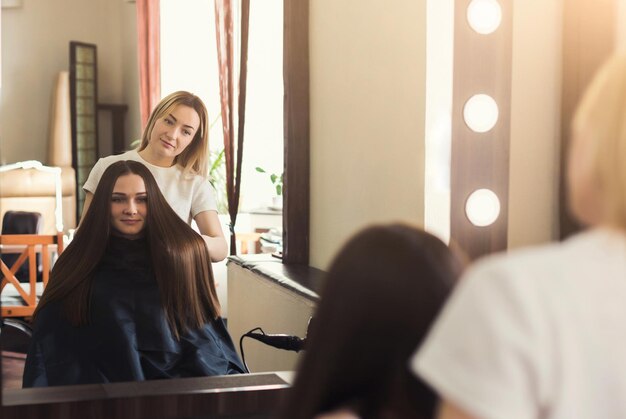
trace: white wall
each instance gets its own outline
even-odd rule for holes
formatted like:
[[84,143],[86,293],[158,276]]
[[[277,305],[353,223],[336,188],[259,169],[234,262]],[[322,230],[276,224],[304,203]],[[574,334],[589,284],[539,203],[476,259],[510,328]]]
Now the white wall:
[[426,0],[394,0],[393,7],[378,0],[316,0],[310,2],[310,29],[311,187],[310,262],[315,267],[326,268],[330,259],[347,238],[369,223],[405,220],[422,225],[424,216],[424,140],[426,32]]
[[141,137],[142,130],[139,100],[139,75],[137,51],[137,34],[135,2],[132,3],[124,2],[124,6],[120,7],[122,25],[121,36],[122,41],[121,48],[122,72],[123,70],[122,85],[122,103],[128,104],[128,111],[126,115],[125,125],[126,133],[126,144],[128,145],[133,141]]
[[[404,219],[423,224],[424,167],[425,1],[406,1],[390,10],[376,2],[317,0],[311,4],[310,31],[311,61],[311,264],[321,268],[326,267],[333,254],[351,234],[369,223]],[[556,239],[558,192],[560,117],[562,0],[547,3],[539,0],[529,0],[514,4],[512,75],[509,240],[510,248]]]
[[96,44],[98,48],[98,87],[99,101],[105,103],[127,103],[133,110],[127,116],[127,132],[133,131],[138,96],[135,21],[135,4],[120,0],[45,0],[24,1],[20,8],[2,9],[2,81],[0,110],[2,120],[0,126],[0,164],[30,159],[46,162],[49,114],[53,84],[58,72],[69,68],[69,42],[73,40]]
[[510,248],[550,241],[558,237],[558,193],[561,89],[562,27],[563,1],[526,0],[514,2],[512,66],[511,119],[509,199],[509,226],[508,243]]
[[425,149],[424,228],[447,243],[450,237],[450,192],[451,150],[451,125],[454,41],[454,0],[427,0],[427,51],[426,74]]
[[623,52],[626,52],[626,0],[618,0],[616,17],[617,21],[616,28],[616,43],[617,49]]

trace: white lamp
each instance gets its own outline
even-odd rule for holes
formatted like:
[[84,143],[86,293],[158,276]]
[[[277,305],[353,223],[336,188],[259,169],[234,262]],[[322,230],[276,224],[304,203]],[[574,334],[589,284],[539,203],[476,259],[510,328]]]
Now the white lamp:
[[464,120],[470,129],[478,133],[483,133],[492,129],[498,121],[499,111],[498,106],[494,99],[490,96],[485,94],[476,94],[469,99],[464,105],[463,114]]
[[483,227],[488,226],[494,223],[500,214],[500,202],[496,194],[492,191],[488,189],[478,189],[471,194],[466,201],[465,210],[467,217],[472,224],[478,227]]
[[497,0],[472,0],[467,9],[467,19],[471,28],[480,34],[489,34],[495,31],[500,25],[502,18],[502,12],[501,7]]

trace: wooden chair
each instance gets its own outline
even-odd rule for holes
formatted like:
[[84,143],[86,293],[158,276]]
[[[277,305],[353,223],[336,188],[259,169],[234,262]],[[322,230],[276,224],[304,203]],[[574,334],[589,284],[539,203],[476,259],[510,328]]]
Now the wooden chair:
[[[239,247],[237,254],[260,253],[260,239],[261,233],[257,232],[237,232],[236,237]],[[254,252],[250,251],[254,248]]]
[[[57,255],[63,251],[63,233],[58,233],[54,235],[22,234],[12,234],[0,235],[0,244],[2,248],[2,253],[19,253],[18,257],[11,267],[7,266],[4,261],[0,261],[1,278],[0,287],[1,305],[0,313],[1,317],[28,317],[33,315],[39,298],[48,281],[51,268],[51,251],[56,251]],[[20,283],[15,274],[28,258],[29,283]],[[37,261],[36,254],[40,254],[43,267],[41,287],[37,288]]]
[[[37,212],[27,211],[16,211],[10,210],[5,212],[2,218],[2,224],[1,235],[14,234],[41,234],[41,227],[43,223],[43,218],[41,214]],[[28,266],[23,264],[15,274],[19,281],[23,283],[29,281],[29,273]],[[6,265],[12,266],[19,256],[15,253],[8,253],[4,252],[0,257]],[[38,280],[41,281],[41,272],[42,268],[41,261],[41,255],[37,254]]]

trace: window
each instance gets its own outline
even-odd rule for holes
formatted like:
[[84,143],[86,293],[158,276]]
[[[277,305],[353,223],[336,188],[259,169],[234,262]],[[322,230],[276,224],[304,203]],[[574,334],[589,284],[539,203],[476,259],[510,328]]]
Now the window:
[[[272,198],[276,193],[269,176],[256,171],[255,167],[261,167],[268,173],[282,174],[283,168],[283,0],[278,0],[251,1],[250,14],[246,116],[240,209],[241,214],[237,221],[237,231],[249,231],[253,229],[246,214],[252,211],[272,206]],[[161,0],[161,91],[163,96],[177,90],[187,90],[198,95],[206,104],[212,126],[210,133],[209,144],[213,159],[223,147],[215,27],[214,2],[210,0],[189,0],[183,3],[176,0]],[[222,196],[221,212],[226,212],[225,196]]]

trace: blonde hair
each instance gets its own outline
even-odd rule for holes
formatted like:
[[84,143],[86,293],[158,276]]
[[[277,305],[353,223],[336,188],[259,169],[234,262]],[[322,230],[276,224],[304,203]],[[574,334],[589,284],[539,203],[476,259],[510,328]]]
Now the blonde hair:
[[183,167],[185,173],[192,173],[207,177],[208,169],[208,134],[209,128],[208,113],[204,104],[200,98],[193,94],[185,91],[177,91],[167,96],[160,101],[151,113],[142,136],[141,144],[139,146],[138,151],[144,150],[148,144],[156,121],[168,114],[177,106],[181,105],[193,108],[198,114],[200,121],[199,127],[193,139],[183,152],[175,158],[174,163]]
[[584,142],[586,152],[582,158],[587,160],[590,168],[589,174],[597,184],[600,198],[599,206],[603,211],[603,221],[626,230],[626,55],[614,55],[601,67],[586,90],[576,110],[572,124],[572,131],[579,141]]

